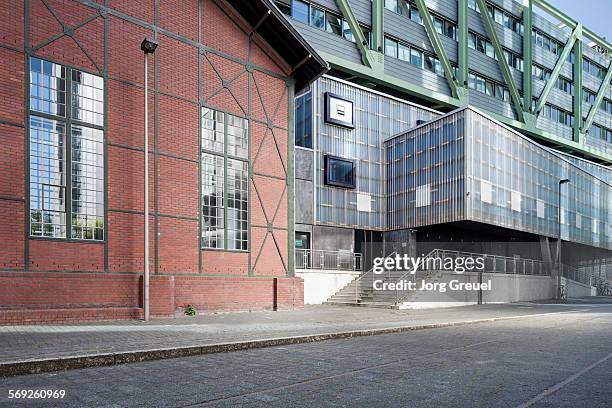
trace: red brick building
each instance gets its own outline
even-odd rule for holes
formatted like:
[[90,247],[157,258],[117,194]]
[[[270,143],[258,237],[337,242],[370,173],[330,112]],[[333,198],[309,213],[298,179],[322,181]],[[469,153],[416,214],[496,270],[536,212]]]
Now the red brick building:
[[7,0],[0,14],[0,323],[14,324],[45,321],[135,318],[142,315],[143,230],[144,221],[143,192],[143,53],[139,46],[144,37],[157,39],[159,46],[149,61],[149,142],[151,316],[170,316],[189,303],[201,311],[300,308],[303,304],[303,282],[293,274],[293,171],[292,110],[294,92],[327,70],[325,64],[269,1],[218,0],[130,1]]

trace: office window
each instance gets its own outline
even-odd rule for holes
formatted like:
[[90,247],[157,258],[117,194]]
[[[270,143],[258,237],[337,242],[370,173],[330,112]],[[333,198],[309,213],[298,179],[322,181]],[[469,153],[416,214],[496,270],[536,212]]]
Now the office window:
[[307,94],[302,95],[296,99],[295,132],[295,145],[298,146],[308,148],[312,148],[312,96],[311,92],[305,93]]
[[351,188],[355,188],[355,165],[353,161],[336,157],[329,155],[325,155],[325,184],[338,187]]
[[348,40],[354,42],[355,42],[355,40],[353,34],[347,21],[343,20],[342,21],[342,27],[343,37]]
[[[384,3],[384,7],[387,9],[396,13],[400,13],[400,10],[398,6],[398,0],[385,0]],[[404,0],[399,0],[402,1]]]
[[435,30],[440,34],[445,34],[444,25],[444,21],[441,19],[437,17],[433,17],[433,22]]
[[468,47],[474,49],[476,49],[476,36],[472,33],[468,33]]
[[476,49],[480,52],[484,54],[486,54],[486,41],[483,39],[479,37],[477,37],[476,40]]
[[326,31],[333,33],[337,35],[342,36],[342,19],[339,17],[330,13],[326,13]]
[[425,69],[435,73],[439,75],[441,75],[441,70],[440,63],[435,57],[431,56],[425,56],[424,62],[425,66]]
[[484,78],[477,76],[476,81],[476,90],[477,90],[484,93],[485,91],[485,86],[486,82]]
[[472,89],[476,89],[476,77],[473,73],[469,73],[468,76],[468,87]]
[[422,19],[418,10],[416,7],[411,7],[410,10],[410,19],[419,24],[422,24]]
[[407,46],[401,43],[398,43],[398,58],[401,60],[409,62],[410,60],[410,47]]
[[292,17],[298,21],[303,22],[301,23],[309,24],[309,6],[308,4],[298,0],[292,0]]
[[422,207],[431,205],[431,186],[429,183],[417,187],[415,192],[416,200],[415,207]]
[[399,57],[398,56],[397,54],[398,52],[398,45],[397,41],[391,39],[386,37],[385,40],[385,55],[395,58]]
[[493,44],[487,41],[485,43],[485,54],[490,57],[492,58],[496,58]]
[[411,48],[411,64],[421,68],[423,68],[423,54],[421,51]]
[[446,36],[455,40],[457,39],[457,30],[456,25],[446,22]]
[[[104,240],[104,133],[102,127],[104,123],[104,83],[103,78],[36,58],[30,58],[30,119],[29,123],[30,137],[30,235],[38,237],[63,238],[86,240]],[[43,113],[52,117],[41,117],[37,113]],[[68,103],[71,108],[66,110]]]
[[248,121],[243,118],[203,107],[201,115],[202,139],[201,166],[202,233],[201,244],[202,248],[237,250],[248,250]]
[[315,27],[322,29],[325,29],[325,13],[324,11],[313,6],[310,10],[310,24]]

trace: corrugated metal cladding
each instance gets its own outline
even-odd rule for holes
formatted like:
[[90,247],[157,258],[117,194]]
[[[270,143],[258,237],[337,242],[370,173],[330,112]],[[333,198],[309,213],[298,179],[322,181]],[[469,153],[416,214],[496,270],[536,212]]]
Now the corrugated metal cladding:
[[[392,98],[325,76],[312,85],[315,142],[313,147],[315,152],[315,221],[319,224],[378,230],[384,229],[386,225],[386,206],[384,178],[384,140],[393,135],[398,134],[416,126],[417,120],[430,120],[439,114],[435,112],[397,99]],[[327,154],[354,160],[356,164],[356,186],[354,190],[331,187],[324,184],[324,156]],[[348,129],[324,123],[324,96],[327,91],[354,102],[355,112],[355,129]],[[365,194],[360,199],[371,200],[371,211],[357,211],[357,194]]]
[[562,186],[561,207],[562,236],[565,240],[612,249],[612,186],[596,176],[606,174],[598,171],[595,175],[587,171],[587,167],[572,163],[563,156],[552,152],[480,113],[468,108],[443,117],[434,122],[387,141],[389,229],[409,228],[460,220],[471,220],[546,236],[556,236],[558,232],[558,181],[565,177],[572,181]]

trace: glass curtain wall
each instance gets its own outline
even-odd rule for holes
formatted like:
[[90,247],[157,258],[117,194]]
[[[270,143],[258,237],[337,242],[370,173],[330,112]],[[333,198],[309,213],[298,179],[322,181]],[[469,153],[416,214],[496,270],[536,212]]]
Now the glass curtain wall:
[[540,235],[557,237],[559,229],[559,180],[568,178],[570,182],[561,186],[561,232],[563,240],[612,249],[612,185],[603,178],[596,177],[606,172],[590,173],[587,164],[580,167],[560,153],[555,153],[476,111],[464,109],[387,141],[387,156],[388,220],[390,229],[410,228],[462,220],[470,220]]
[[387,142],[386,147],[387,156],[388,224],[390,229],[407,228],[456,221],[464,219],[464,131],[465,130],[463,112],[445,117],[432,123],[421,126],[403,135],[394,138]]
[[[316,182],[315,201],[315,222],[319,224],[378,230],[384,229],[386,225],[385,171],[384,140],[393,135],[403,132],[416,125],[417,120],[431,120],[437,113],[397,99],[387,97],[325,76],[312,86],[314,121],[315,178]],[[326,154],[355,161],[356,189],[346,189],[327,186],[324,182],[324,166]],[[324,96],[327,91],[354,102],[355,111],[355,129],[349,129],[324,123]],[[357,211],[357,194],[365,194],[371,201],[371,211]]]
[[468,162],[466,167],[468,189],[471,193],[468,199],[469,219],[537,234],[556,237],[559,230],[559,180],[567,178],[571,181],[561,186],[561,233],[564,240],[612,249],[612,185],[568,160],[562,155],[554,153],[478,112],[468,110],[466,140]]

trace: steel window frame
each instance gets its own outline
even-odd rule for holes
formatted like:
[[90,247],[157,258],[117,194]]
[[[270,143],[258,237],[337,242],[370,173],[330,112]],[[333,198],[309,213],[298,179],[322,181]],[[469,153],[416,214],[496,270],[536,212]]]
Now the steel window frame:
[[[27,163],[26,172],[28,198],[31,184],[30,147],[31,143],[30,134],[30,120],[31,116],[57,121],[65,124],[65,136],[64,140],[65,146],[65,175],[66,181],[64,202],[65,200],[66,232],[64,237],[55,237],[37,236],[31,234],[31,210],[30,205],[31,199],[28,199],[26,220],[27,228],[25,232],[28,239],[41,240],[66,241],[83,243],[104,244],[107,240],[107,205],[106,201],[107,193],[106,123],[107,119],[106,111],[107,101],[107,78],[98,72],[79,68],[44,57],[40,57],[31,53],[26,53],[27,65],[27,88],[29,89],[32,83],[31,70],[31,59],[34,58],[63,67],[66,73],[65,84],[65,117],[37,111],[31,109],[29,91],[26,103],[27,120],[26,124],[27,134]],[[104,222],[102,239],[85,239],[72,237],[72,125],[100,130],[103,134],[104,192]],[[102,78],[104,85],[103,99],[104,125],[98,125],[74,119],[72,113],[72,71],[82,72]]]

